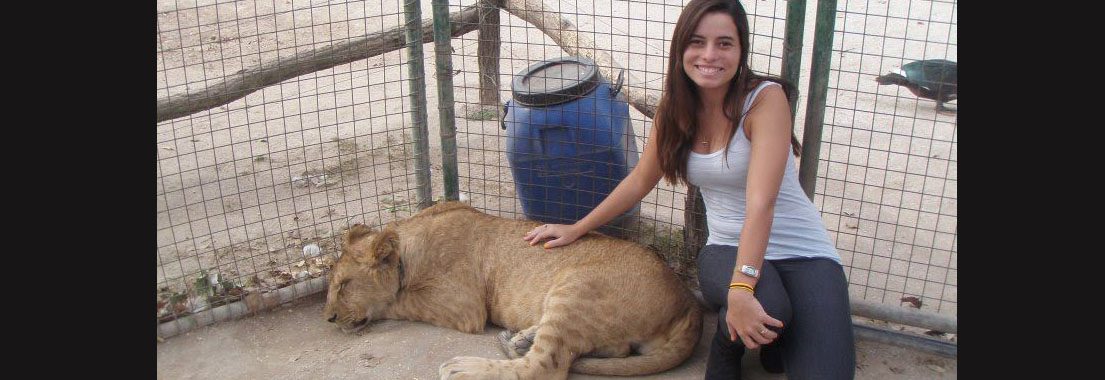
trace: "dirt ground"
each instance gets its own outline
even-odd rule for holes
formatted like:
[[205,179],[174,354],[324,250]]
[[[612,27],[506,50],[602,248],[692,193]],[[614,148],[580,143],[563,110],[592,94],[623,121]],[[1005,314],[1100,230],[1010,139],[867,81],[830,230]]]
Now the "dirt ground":
[[[345,334],[321,317],[325,294],[320,293],[255,316],[205,327],[157,342],[157,379],[333,379],[356,378],[379,379],[436,379],[438,365],[454,356],[475,356],[505,359],[494,338],[501,329],[491,326],[481,334],[468,334],[419,322],[384,320],[354,334]],[[957,359],[857,338],[857,358],[856,379],[957,379]],[[704,373],[707,348],[705,339],[701,339],[692,358],[671,370],[642,379],[701,379]],[[744,379],[786,379],[785,375],[767,374],[758,365],[758,350],[745,356]],[[703,336],[713,332],[716,314],[710,313],[705,316]],[[572,374],[569,379],[579,380],[608,378],[595,376]]]

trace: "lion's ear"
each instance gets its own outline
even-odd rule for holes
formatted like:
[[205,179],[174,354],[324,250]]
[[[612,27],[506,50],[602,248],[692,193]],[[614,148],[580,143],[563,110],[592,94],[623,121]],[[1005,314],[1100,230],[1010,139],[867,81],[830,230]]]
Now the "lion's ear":
[[346,233],[344,241],[344,246],[351,246],[351,245],[365,236],[372,233],[372,229],[366,225],[358,223],[352,226]]
[[376,266],[381,265],[389,265],[398,259],[399,251],[399,238],[397,233],[392,229],[385,229],[376,235],[374,241],[370,244],[369,251],[370,265]]

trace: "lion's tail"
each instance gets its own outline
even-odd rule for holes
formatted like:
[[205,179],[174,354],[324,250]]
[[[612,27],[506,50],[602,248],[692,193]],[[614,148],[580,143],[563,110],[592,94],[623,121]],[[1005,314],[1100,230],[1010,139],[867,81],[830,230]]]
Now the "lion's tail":
[[693,352],[701,335],[702,313],[699,306],[692,301],[688,305],[689,311],[674,323],[673,327],[658,345],[641,354],[622,358],[598,358],[582,357],[573,362],[571,368],[573,372],[594,375],[617,376],[636,376],[656,373],[670,369],[680,364],[688,358]]

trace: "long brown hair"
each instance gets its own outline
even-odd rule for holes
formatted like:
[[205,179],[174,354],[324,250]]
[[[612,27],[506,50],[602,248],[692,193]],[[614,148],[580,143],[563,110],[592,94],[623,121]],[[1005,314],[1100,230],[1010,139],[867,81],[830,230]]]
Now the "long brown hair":
[[[658,133],[657,139],[661,170],[666,180],[672,184],[687,183],[687,159],[693,147],[693,138],[698,129],[696,114],[702,105],[696,85],[685,72],[682,65],[683,55],[698,24],[705,15],[716,12],[723,12],[730,15],[737,27],[741,53],[738,72],[730,83],[724,101],[724,111],[731,124],[726,142],[731,141],[737,130],[737,125],[742,116],[743,105],[748,94],[763,81],[768,80],[781,84],[788,101],[793,102],[798,93],[795,86],[782,78],[754,73],[749,66],[749,30],[747,14],[738,0],[692,0],[686,5],[677,22],[670,45],[668,69],[664,84],[664,90],[654,118]],[[792,131],[791,147],[796,157],[800,155],[801,145]]]

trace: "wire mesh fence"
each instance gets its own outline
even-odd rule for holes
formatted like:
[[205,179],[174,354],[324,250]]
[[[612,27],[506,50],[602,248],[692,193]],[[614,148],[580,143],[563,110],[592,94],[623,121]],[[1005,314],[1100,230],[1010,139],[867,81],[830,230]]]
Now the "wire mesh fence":
[[[957,314],[957,118],[954,113],[938,112],[938,102],[917,96],[904,86],[880,85],[876,78],[898,70],[914,61],[933,60],[957,61],[957,1],[873,1],[841,0],[837,7],[824,125],[816,185],[815,201],[845,263],[853,300],[909,306],[953,317]],[[944,89],[957,87],[956,78],[933,78],[930,72],[928,81],[950,81]]]
[[[157,36],[157,172],[157,287],[159,334],[170,335],[174,325],[226,305],[253,312],[273,303],[319,291],[328,269],[339,253],[341,232],[356,222],[376,226],[416,213],[426,196],[444,199],[443,155],[439,106],[455,112],[457,177],[460,199],[489,214],[520,219],[529,217],[511,159],[510,140],[537,141],[512,135],[504,103],[516,99],[512,86],[516,75],[537,62],[569,56],[590,58],[618,102],[626,102],[625,127],[607,141],[592,137],[579,146],[614,149],[629,163],[643,149],[666,68],[670,35],[685,1],[462,0],[449,2],[452,104],[440,103],[434,60],[436,49],[429,34],[430,0],[320,1],[158,1]],[[895,86],[878,86],[873,78],[914,59],[938,57],[955,60],[955,2],[865,2],[840,3],[815,200],[846,264],[853,298],[898,305],[900,297],[917,296],[927,309],[954,316],[956,303],[955,118],[933,112],[933,105]],[[607,231],[649,246],[662,255],[693,287],[695,250],[687,246],[687,188],[662,182],[642,202],[631,221]],[[751,67],[760,73],[782,74],[787,1],[745,1],[751,28]],[[555,205],[558,213],[599,190],[581,187]],[[608,159],[575,156],[576,164],[617,172]],[[548,178],[566,174],[535,167],[543,181],[535,189],[549,192]],[[601,182],[610,177],[585,170],[570,173],[584,181]],[[425,31],[420,42],[410,43],[415,28]],[[589,118],[607,112],[598,108],[581,112]]]
[[[323,276],[337,254],[340,231],[354,223],[377,225],[411,214],[416,193],[410,83],[424,78],[409,76],[407,51],[400,34],[407,23],[402,2],[270,2],[164,1],[158,3],[157,32],[157,88],[160,120],[163,110],[217,106],[157,123],[157,290],[159,322],[173,320],[244,299],[252,312],[281,299],[261,296],[292,284]],[[372,54],[347,48],[351,45],[382,42]],[[331,59],[320,63],[320,55]]]

